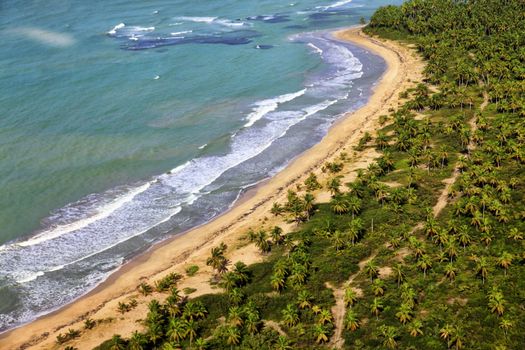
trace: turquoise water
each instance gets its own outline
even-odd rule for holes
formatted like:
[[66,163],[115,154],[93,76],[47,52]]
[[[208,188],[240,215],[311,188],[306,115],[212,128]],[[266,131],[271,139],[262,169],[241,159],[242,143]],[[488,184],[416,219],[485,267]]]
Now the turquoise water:
[[227,210],[245,189],[280,170],[294,157],[320,140],[332,123],[345,111],[364,105],[372,87],[384,70],[384,61],[362,49],[336,41],[324,30],[356,24],[361,16],[368,17],[376,7],[393,1],[230,1],[150,1],[146,2],[57,0],[43,1],[5,0],[0,5],[0,29],[3,42],[0,59],[0,245],[0,330],[9,328],[58,308],[94,287],[123,262],[162,239],[200,224]]

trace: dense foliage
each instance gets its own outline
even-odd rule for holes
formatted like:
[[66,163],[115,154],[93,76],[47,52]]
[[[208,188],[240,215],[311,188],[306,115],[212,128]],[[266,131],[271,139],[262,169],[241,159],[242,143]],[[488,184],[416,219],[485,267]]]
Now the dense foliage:
[[[173,288],[177,276],[157,284],[157,294],[171,288],[165,302],[151,301],[141,329],[128,340],[117,336],[101,345],[99,349],[275,349],[343,347],[354,349],[402,348],[407,349],[522,349],[525,341],[525,152],[525,3],[521,1],[486,0],[470,1],[434,0],[411,0],[399,7],[389,6],[377,10],[366,29],[368,33],[413,43],[426,61],[425,82],[402,94],[403,106],[382,118],[385,126],[373,137],[366,135],[355,150],[374,148],[382,155],[366,169],[360,170],[355,181],[344,185],[339,175],[348,159],[347,153],[323,168],[330,179],[324,184],[312,173],[297,192],[290,191],[286,203],[275,203],[271,213],[299,224],[295,232],[284,235],[280,227],[256,227],[247,234],[246,241],[255,243],[266,256],[264,263],[247,266],[239,262],[232,265],[226,257],[227,247],[222,245],[212,249],[208,264],[217,273],[211,282],[223,289],[224,293],[189,299]],[[332,196],[330,203],[316,204],[314,195],[323,186]],[[142,283],[140,290],[144,295],[153,293],[153,288]],[[439,208],[435,203],[444,198],[447,204]],[[343,314],[337,314],[337,305],[343,305]]]

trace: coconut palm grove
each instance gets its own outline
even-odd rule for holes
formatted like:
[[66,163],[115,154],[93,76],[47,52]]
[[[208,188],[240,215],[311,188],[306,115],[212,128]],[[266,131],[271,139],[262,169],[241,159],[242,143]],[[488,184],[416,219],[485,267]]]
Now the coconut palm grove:
[[[525,341],[525,2],[521,0],[412,0],[400,6],[379,7],[364,30],[368,35],[398,41],[413,48],[425,61],[424,80],[400,95],[401,106],[380,117],[381,127],[375,134],[364,134],[359,144],[323,167],[323,178],[313,174],[282,202],[276,202],[268,216],[280,217],[294,225],[293,233],[255,221],[244,239],[245,244],[255,244],[265,256],[263,262],[251,265],[229,260],[225,243],[212,248],[206,264],[215,270],[210,282],[218,292],[193,298],[190,291],[176,288],[181,275],[171,274],[153,284],[138,283],[137,296],[150,298],[148,310],[130,338],[117,335],[102,342],[98,349],[333,349],[524,349]],[[341,175],[352,155],[371,149],[380,154],[370,166],[358,170],[355,180],[346,184]],[[72,329],[56,338],[59,348],[74,349],[67,343],[83,330]],[[136,306],[137,300],[119,304],[116,314],[127,312]],[[86,318],[85,328],[92,328],[102,321]],[[329,192],[331,198],[322,202],[317,197],[321,191]],[[194,274],[199,266],[189,266],[186,274]]]

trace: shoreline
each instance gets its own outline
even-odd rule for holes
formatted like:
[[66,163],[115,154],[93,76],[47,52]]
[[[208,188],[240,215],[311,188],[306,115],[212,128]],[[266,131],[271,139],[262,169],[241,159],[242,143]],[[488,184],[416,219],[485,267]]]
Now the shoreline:
[[274,202],[286,196],[287,190],[306,177],[312,171],[316,172],[327,161],[333,158],[346,147],[353,146],[365,131],[374,132],[379,116],[388,113],[388,108],[398,101],[398,93],[414,80],[407,77],[412,68],[408,61],[411,51],[400,45],[367,37],[360,30],[360,26],[333,32],[335,39],[349,41],[379,55],[387,62],[387,67],[381,78],[375,85],[367,104],[356,111],[346,114],[333,124],[325,137],[318,143],[295,158],[281,171],[272,177],[264,180],[244,193],[231,208],[211,221],[161,242],[126,263],[110,275],[107,279],[85,295],[57,310],[19,327],[0,334],[0,348],[14,349],[31,347],[45,349],[54,347],[57,334],[66,332],[68,328],[81,329],[84,318],[101,319],[115,317],[115,321],[101,324],[84,334],[80,339],[67,343],[83,349],[90,349],[117,332],[126,338],[135,329],[141,327],[134,321],[146,310],[149,299],[161,297],[156,293],[151,297],[142,297],[137,308],[121,317],[116,310],[117,303],[136,295],[136,286],[144,280],[150,283],[169,272],[184,273],[185,267],[192,264],[199,265],[200,269],[196,276],[183,279],[179,284],[181,290],[183,285],[192,286],[198,289],[190,297],[214,292],[207,283],[210,271],[204,263],[210,248],[223,241],[228,245],[227,257],[233,262],[240,260],[250,264],[263,259],[254,248],[239,239],[248,228],[262,223],[266,226],[279,219],[270,218],[269,210]]

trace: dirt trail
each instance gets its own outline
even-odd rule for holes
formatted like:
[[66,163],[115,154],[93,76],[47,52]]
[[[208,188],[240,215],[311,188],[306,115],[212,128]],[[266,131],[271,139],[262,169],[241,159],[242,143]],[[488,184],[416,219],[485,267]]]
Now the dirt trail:
[[[445,207],[448,203],[448,199],[450,192],[460,173],[458,165],[456,165],[453,172],[452,176],[450,178],[443,180],[446,185],[439,197],[436,204],[433,208],[433,213],[436,218]],[[480,111],[483,112],[489,102],[489,97],[486,91],[483,91],[483,101],[480,105]],[[476,116],[468,121],[471,133],[474,134],[477,130]],[[474,150],[476,146],[474,141],[471,139],[467,147],[469,154]],[[482,82],[480,82],[480,86],[483,86]]]
[[281,336],[287,336],[287,335],[282,329],[279,324],[274,321],[270,320],[265,320],[264,322],[265,326],[273,329],[278,332]]
[[349,277],[349,279],[338,288],[334,286],[328,282],[326,284],[327,288],[333,289],[333,294],[336,301],[336,304],[332,307],[331,311],[334,318],[334,327],[335,331],[333,336],[331,338],[329,345],[329,347],[338,349],[342,348],[344,344],[344,340],[342,337],[342,333],[344,326],[344,318],[346,310],[344,299],[345,291],[347,287],[349,287],[354,280],[364,269],[367,263],[374,259],[377,255],[377,250],[370,255],[370,256],[363,260],[358,263],[359,271]]

